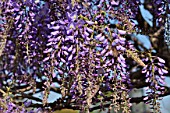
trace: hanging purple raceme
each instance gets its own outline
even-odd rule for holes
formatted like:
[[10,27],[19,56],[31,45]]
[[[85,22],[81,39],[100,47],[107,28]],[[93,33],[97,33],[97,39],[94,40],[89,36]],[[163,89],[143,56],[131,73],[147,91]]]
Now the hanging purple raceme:
[[[94,87],[99,87],[101,86],[96,84],[106,83],[104,79],[111,80],[110,78],[116,78],[120,82],[126,82],[130,84],[129,75],[126,69],[127,64],[126,64],[124,55],[126,51],[126,48],[133,49],[129,43],[125,39],[119,36],[127,33],[123,30],[119,30],[115,31],[110,28],[107,28],[101,32],[102,30],[100,27],[105,20],[104,19],[106,15],[98,15],[98,20],[88,20],[85,18],[92,18],[87,14],[85,12],[80,14],[78,11],[68,11],[65,15],[64,19],[62,19],[55,21],[53,21],[47,26],[52,30],[51,35],[48,36],[48,41],[47,46],[48,48],[44,50],[44,53],[49,55],[44,59],[44,62],[53,62],[54,70],[56,70],[63,81],[68,77],[66,76],[71,76],[76,80],[72,84],[70,92],[72,94],[73,98],[77,103],[77,105],[82,104],[80,105],[88,107],[92,103],[92,99],[97,93],[99,89]],[[63,84],[61,85],[62,95],[65,96],[67,88]],[[112,85],[108,83],[107,88],[112,87]],[[122,85],[121,89],[125,89],[126,87]],[[106,32],[111,32],[111,34],[107,34]],[[95,81],[96,78],[99,81]],[[88,96],[92,94],[94,96]],[[93,13],[98,14],[95,12],[91,12]],[[76,3],[75,6],[76,8]]]
[[164,74],[167,74],[168,72],[166,68],[165,67],[165,62],[162,58],[154,56],[150,56],[149,54],[149,58],[146,58],[142,61],[147,62],[148,62],[148,66],[147,64],[142,70],[142,74],[143,73],[147,74],[145,75],[146,79],[145,82],[150,84],[150,85],[147,89],[149,90],[148,95],[148,97],[143,99],[146,100],[150,97],[153,98],[152,102],[150,103],[152,107],[152,109],[156,112],[160,112],[160,107],[159,102],[157,102],[155,101],[161,98],[157,97],[159,96],[157,95],[164,94],[165,90],[164,87],[160,87],[164,85],[165,85],[165,78]]
[[15,112],[20,113],[31,113],[42,112],[41,108],[40,108],[33,110],[28,110],[24,107],[26,107],[30,105],[30,102],[25,102],[23,106],[22,107],[15,104],[16,103],[10,102],[10,99],[8,98],[4,99],[0,99],[1,106],[0,107],[0,112],[7,113],[17,113]]
[[146,81],[147,83],[151,83],[151,86],[155,88],[157,90],[158,90],[162,87],[159,85],[164,85],[165,83],[164,79],[166,78],[162,75],[169,73],[168,72],[165,68],[165,62],[162,58],[158,57],[153,57],[152,61],[151,61],[147,58],[143,61],[149,61],[152,65],[149,64],[144,67],[142,71],[142,73],[146,73]]

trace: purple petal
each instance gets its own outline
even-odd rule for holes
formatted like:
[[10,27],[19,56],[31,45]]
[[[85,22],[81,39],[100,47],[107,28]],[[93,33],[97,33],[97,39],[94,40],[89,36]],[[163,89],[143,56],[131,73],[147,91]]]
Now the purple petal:
[[163,75],[164,74],[160,68],[158,68],[158,71],[160,75]]
[[167,70],[163,69],[161,69],[164,74],[167,74],[169,72]]
[[67,23],[61,20],[59,20],[59,23],[64,25],[65,24]]
[[126,31],[122,30],[118,30],[118,33],[122,35],[126,34]]
[[161,59],[163,58],[157,57],[159,61],[159,62],[164,63],[165,63],[165,60]]
[[15,19],[15,20],[19,20],[20,19],[20,15],[18,15]]
[[86,19],[87,24],[92,25],[95,23],[91,21],[87,21]]
[[56,75],[53,71],[52,76],[54,79],[56,76]]
[[51,56],[52,60],[55,56],[55,52],[53,52]]
[[160,63],[157,64],[162,67],[164,66],[164,64]]
[[108,40],[106,38],[103,42],[103,44],[107,44],[106,45],[108,44]]
[[69,35],[72,33],[73,29],[70,29],[66,31],[68,36]]
[[159,87],[156,83],[155,86],[156,90],[160,89],[160,85]]
[[147,84],[150,80],[150,78],[147,78],[146,80]]
[[61,60],[63,63],[67,63],[66,62],[62,57]]
[[112,36],[115,37],[116,37],[116,33],[112,33]]
[[75,29],[75,26],[72,22],[69,26],[70,29]]
[[143,100],[148,100],[149,98],[150,97],[147,97],[143,98]]
[[57,30],[61,27],[59,26],[55,26],[51,27],[51,29]]
[[97,37],[94,38],[99,39],[102,35],[102,33],[101,33],[95,36]]
[[58,68],[58,73],[61,74],[63,74],[63,71],[59,69]]
[[51,22],[51,24],[53,25],[57,22],[55,21]]
[[68,59],[68,61],[72,60],[73,56],[72,54],[71,54]]
[[125,51],[127,49],[125,48],[120,45],[115,47],[117,48],[115,49]]
[[109,52],[109,55],[113,55],[113,51],[111,49]]
[[105,37],[106,36],[103,36],[99,38],[99,41],[104,41]]
[[55,65],[58,66],[59,62],[57,61],[55,61]]
[[122,62],[119,56],[118,58],[118,62],[122,63],[120,62]]
[[119,1],[115,2],[115,0],[112,0],[111,4],[114,5],[119,5]]
[[74,36],[66,36],[65,41],[72,40],[73,41],[74,40]]
[[71,46],[68,48],[68,52],[71,52],[73,48],[73,46]]
[[89,41],[92,39],[88,37],[87,38],[86,36],[86,40]]
[[123,42],[127,39],[123,38],[119,38],[121,42],[122,40]]
[[154,66],[154,71],[158,70],[158,67]]
[[57,54],[58,57],[60,57],[60,52],[61,54],[60,50]]
[[55,31],[50,33],[53,35],[57,35],[59,32],[59,31]]
[[125,63],[121,63],[122,68],[123,67],[126,67],[126,64]]
[[144,69],[143,68],[142,73],[146,73],[147,71],[148,70]]
[[101,55],[104,55],[106,53],[107,49],[106,48],[102,50]]
[[94,31],[92,29],[87,27],[88,28],[86,28],[88,32],[92,33]]
[[89,33],[85,31],[84,33],[86,37],[89,36]]
[[120,54],[120,56],[119,56],[121,60],[123,60],[124,62],[125,58]]
[[160,78],[158,78],[158,80],[160,83],[165,85],[165,81]]
[[114,41],[115,43],[119,43],[119,39],[115,39]]
[[47,57],[42,61],[44,62],[50,59],[48,58],[50,57]]
[[114,64],[114,59],[112,59],[112,64]]
[[49,46],[53,44],[53,42],[51,42],[46,45]]
[[[100,58],[95,58],[95,61],[100,61]],[[96,68],[97,68],[97,67],[96,66]]]
[[72,52],[72,54],[75,54],[76,50],[75,47]]
[[63,52],[67,57],[69,55],[68,52],[64,51]]
[[28,101],[24,102],[24,105],[27,107],[31,105],[32,101]]
[[42,53],[48,53],[52,52],[53,49],[51,48],[46,50]]
[[36,15],[32,12],[31,12],[28,14],[32,17],[34,17]]
[[147,70],[146,77],[149,77],[149,75],[152,75],[152,73],[150,74],[149,70],[148,72]]
[[18,27],[21,28],[22,26],[22,24],[19,24]]
[[79,33],[77,29],[74,33],[74,34],[76,37]]
[[119,69],[120,71],[121,68],[119,64],[117,64],[117,69]]
[[61,49],[63,50],[67,50],[69,48],[66,46],[62,46]]

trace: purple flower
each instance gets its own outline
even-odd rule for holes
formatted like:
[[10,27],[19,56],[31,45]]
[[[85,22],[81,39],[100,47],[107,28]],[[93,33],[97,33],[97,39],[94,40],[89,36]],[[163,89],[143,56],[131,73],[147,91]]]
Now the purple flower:
[[118,30],[118,32],[121,36],[122,35],[126,34],[126,31],[122,30]]
[[86,28],[88,32],[92,33],[94,31],[92,29],[87,27],[88,28]]
[[35,15],[35,13],[31,12],[29,12],[29,15],[32,17],[36,16]]
[[55,31],[50,33],[53,35],[55,35],[59,34],[59,31]]
[[48,53],[52,52],[53,49],[51,48],[46,50],[42,53]]
[[65,41],[73,41],[74,43],[74,36],[66,36]]
[[116,33],[112,33],[112,36],[115,37],[118,35]]
[[45,62],[49,60],[49,57],[47,57],[42,61]]
[[168,72],[168,71],[162,68],[161,71],[165,74],[169,73]]
[[70,54],[66,51],[63,51],[63,53],[67,56]]
[[121,62],[121,66],[124,67],[126,67],[126,64]]
[[89,33],[85,31],[84,34],[87,38],[90,34]]
[[144,99],[143,97],[143,100],[148,100],[149,98],[147,95]]
[[161,58],[159,57],[156,58],[160,61],[158,62],[165,63],[165,61]]
[[65,21],[61,20],[59,20],[59,23],[63,25],[67,24],[66,23]]
[[74,12],[70,14],[71,13],[67,12],[67,16],[69,21],[75,21],[76,20],[78,16],[77,17],[77,12]]
[[125,59],[120,53],[119,57],[123,62]]
[[119,5],[119,1],[116,2],[115,0],[112,0],[111,4],[114,5]]
[[125,48],[120,45],[115,47],[117,48],[115,49],[125,51],[127,49]]
[[150,78],[147,78],[146,81],[146,83],[150,82]]
[[68,61],[72,60],[73,56],[72,54],[68,57]]
[[94,37],[97,39],[99,39],[101,36],[102,38],[102,33],[99,34]]
[[107,49],[106,48],[101,51],[101,55],[104,55],[106,53]]
[[66,46],[62,46],[61,49],[63,50],[67,50],[69,48]]
[[24,102],[25,107],[29,107],[31,105],[32,101],[30,100]]
[[59,26],[55,26],[51,27],[51,29],[57,30],[61,27]]
[[92,25],[96,22],[94,22],[86,20],[87,24]]
[[71,52],[73,48],[73,46],[71,46],[68,48],[68,52]]
[[15,19],[15,20],[19,20],[20,19],[20,15],[18,15]]
[[70,29],[75,29],[76,27],[74,23],[70,23],[69,26]]
[[99,38],[99,41],[104,41],[105,37],[106,36],[103,36]]
[[63,63],[67,63],[66,62],[62,57],[61,60]]
[[161,78],[157,77],[157,79],[160,83],[165,85],[165,81]]

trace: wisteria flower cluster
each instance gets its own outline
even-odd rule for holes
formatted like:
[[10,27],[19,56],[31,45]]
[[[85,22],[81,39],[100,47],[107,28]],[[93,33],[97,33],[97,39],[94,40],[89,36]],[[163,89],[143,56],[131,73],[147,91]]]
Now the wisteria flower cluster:
[[[26,97],[31,100],[35,100],[41,103],[36,104],[29,101],[25,103],[21,102],[20,104],[24,104],[25,108],[13,103],[12,101],[7,102],[4,109],[0,106],[4,112],[27,112],[26,108],[31,107],[40,107],[43,109],[51,109],[53,110],[67,108],[76,109],[82,112],[89,112],[94,110],[92,106],[100,104],[100,110],[107,106],[111,110],[114,106],[114,111],[117,112],[122,109],[124,113],[129,113],[132,101],[128,94],[134,87],[131,78],[131,67],[142,67],[142,73],[146,74],[145,78],[145,82],[150,84],[148,89],[151,89],[150,95],[147,96],[152,99],[158,99],[157,95],[164,93],[162,86],[164,85],[164,74],[168,73],[167,68],[165,68],[165,62],[162,58],[155,56],[147,52],[136,52],[138,48],[129,38],[136,31],[138,26],[134,22],[135,18],[139,15],[139,5],[142,3],[138,0],[98,0],[94,1],[86,0],[78,1],[80,0],[39,0],[3,0],[0,2],[1,12],[2,29],[0,32],[0,37],[2,37],[2,42],[0,48],[0,74],[2,74],[2,80],[0,80],[0,88],[6,92],[6,86],[10,87],[11,92],[14,94],[14,100],[21,95],[23,101]],[[51,103],[48,102],[48,97],[51,91],[62,94],[61,98]],[[164,2],[156,2],[159,11],[163,11]],[[32,95],[41,91],[43,95],[42,99],[29,95]],[[58,83],[60,87],[52,87],[53,83]],[[157,12],[158,16],[163,15],[165,13]],[[153,12],[157,11],[156,8]]]
[[[142,73],[145,73],[146,74],[145,78],[146,76],[146,83],[150,83],[150,85],[148,89],[150,89],[149,93],[149,97],[154,97],[153,102],[153,107],[154,111],[159,112],[160,112],[160,106],[158,102],[155,101],[160,97],[157,95],[162,94],[164,94],[165,88],[161,86],[165,85],[165,76],[162,75],[169,73],[168,72],[165,68],[165,62],[162,58],[158,57],[148,56],[150,57],[143,60],[150,63],[147,64],[149,65],[147,65],[142,69]],[[149,98],[147,97],[143,100],[147,100]]]
[[1,107],[0,105],[0,111],[4,113],[36,113],[34,112],[41,113],[42,112],[41,108],[39,108],[35,110],[28,110],[24,107],[29,106],[29,103],[31,102],[25,102],[23,106],[19,106],[16,104],[12,102],[11,101],[10,97],[9,97],[5,99],[0,99],[0,103]]

